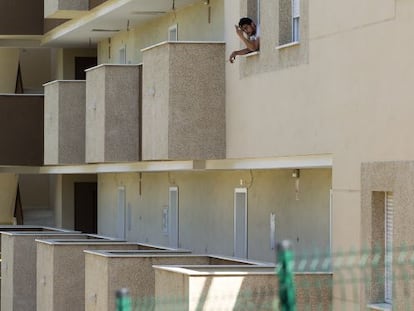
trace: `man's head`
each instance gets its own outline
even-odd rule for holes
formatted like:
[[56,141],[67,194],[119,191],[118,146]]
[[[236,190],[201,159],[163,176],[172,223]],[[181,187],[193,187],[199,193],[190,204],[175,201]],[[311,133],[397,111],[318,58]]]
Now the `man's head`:
[[255,35],[256,31],[256,25],[252,19],[248,17],[244,17],[239,20],[239,26],[248,36]]

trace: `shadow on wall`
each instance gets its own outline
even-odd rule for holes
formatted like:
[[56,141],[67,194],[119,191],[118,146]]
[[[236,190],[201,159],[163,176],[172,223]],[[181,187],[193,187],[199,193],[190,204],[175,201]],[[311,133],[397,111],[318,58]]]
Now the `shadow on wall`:
[[54,226],[55,219],[54,218],[54,211],[51,209],[43,208],[45,209],[29,209],[23,210],[24,220],[24,224],[27,225],[39,225],[43,226],[52,227]]

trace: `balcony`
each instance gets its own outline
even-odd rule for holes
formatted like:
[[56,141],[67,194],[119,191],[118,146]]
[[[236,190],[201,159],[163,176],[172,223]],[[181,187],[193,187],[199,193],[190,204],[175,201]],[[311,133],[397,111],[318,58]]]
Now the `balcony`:
[[141,86],[141,65],[122,65],[104,64],[86,70],[86,150],[86,163],[125,162],[136,161],[140,160],[140,118],[141,96],[140,92]]
[[70,19],[78,17],[86,13],[89,9],[89,0],[44,0],[44,18],[65,19]]
[[211,42],[165,42],[143,50],[143,70],[142,135],[142,160],[181,160],[220,159],[225,157],[225,47],[223,43]]
[[28,95],[0,94],[0,144],[1,148],[0,157],[0,165],[43,165],[43,132],[44,110],[44,99],[43,95]]
[[2,0],[0,3],[0,35],[43,35],[43,0]]
[[78,164],[85,163],[85,92],[86,84],[84,80],[70,81],[60,81],[51,82],[44,85],[45,95],[45,118],[44,133],[45,137],[44,148],[44,163],[49,165],[70,164]]

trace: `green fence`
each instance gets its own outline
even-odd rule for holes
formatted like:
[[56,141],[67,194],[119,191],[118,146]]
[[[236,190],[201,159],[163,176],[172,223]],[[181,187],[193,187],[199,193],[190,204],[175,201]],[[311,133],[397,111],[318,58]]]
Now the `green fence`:
[[[273,279],[267,279],[268,284],[264,286],[250,287],[247,291],[238,283],[230,284],[227,288],[236,287],[238,291],[226,290],[220,292],[207,290],[195,295],[190,291],[181,295],[165,295],[161,297],[134,297],[127,309],[117,309],[117,311],[158,310],[162,311],[180,310],[276,310],[280,311],[313,310],[321,311],[330,310],[394,310],[414,311],[414,247],[405,246],[394,248],[389,257],[381,246],[375,248],[332,253],[315,251],[310,254],[293,257],[293,253],[287,245],[279,245],[278,250],[278,265],[274,271]],[[211,285],[216,281],[213,275]],[[262,277],[258,273],[257,278]]]

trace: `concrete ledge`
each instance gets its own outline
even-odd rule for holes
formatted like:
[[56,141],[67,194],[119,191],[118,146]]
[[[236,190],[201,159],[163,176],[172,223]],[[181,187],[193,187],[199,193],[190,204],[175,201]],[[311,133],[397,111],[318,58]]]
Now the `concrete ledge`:
[[[83,240],[37,240],[37,310],[48,311],[58,310],[62,311],[85,310],[85,250],[129,250],[144,251],[162,249],[158,246],[152,246],[145,244],[119,241],[97,240],[81,241]],[[98,283],[97,285],[103,287],[106,285]],[[130,275],[133,272],[128,271]]]
[[368,310],[372,310],[387,311],[391,311],[392,309],[392,305],[387,303],[381,303],[377,304],[370,304],[367,306]]
[[[245,308],[251,310],[273,310],[278,298],[278,279],[274,267],[256,266],[181,266],[154,266],[155,272],[155,310],[213,310],[218,304],[222,310],[236,310]],[[297,306],[298,310],[331,310],[332,304],[332,289],[331,284],[332,274],[328,273],[304,274],[295,274]],[[309,286],[313,281],[315,286]]]
[[127,254],[123,252],[103,251],[85,251],[85,310],[89,311],[110,310],[115,310],[115,291],[120,288],[127,287],[130,291],[132,297],[139,299],[152,299],[155,295],[155,272],[153,266],[178,264],[187,265],[201,265],[205,266],[212,265],[257,265],[260,263],[229,257],[206,255],[197,255],[169,252],[131,252]]
[[2,257],[1,268],[1,310],[36,310],[36,263],[37,259],[36,244],[35,240],[38,238],[73,238],[80,239],[97,238],[97,236],[92,236],[71,231],[57,229],[36,227],[32,227],[33,230],[41,230],[39,231],[28,231],[31,227],[25,227],[23,231],[5,231],[1,232],[1,253]]

